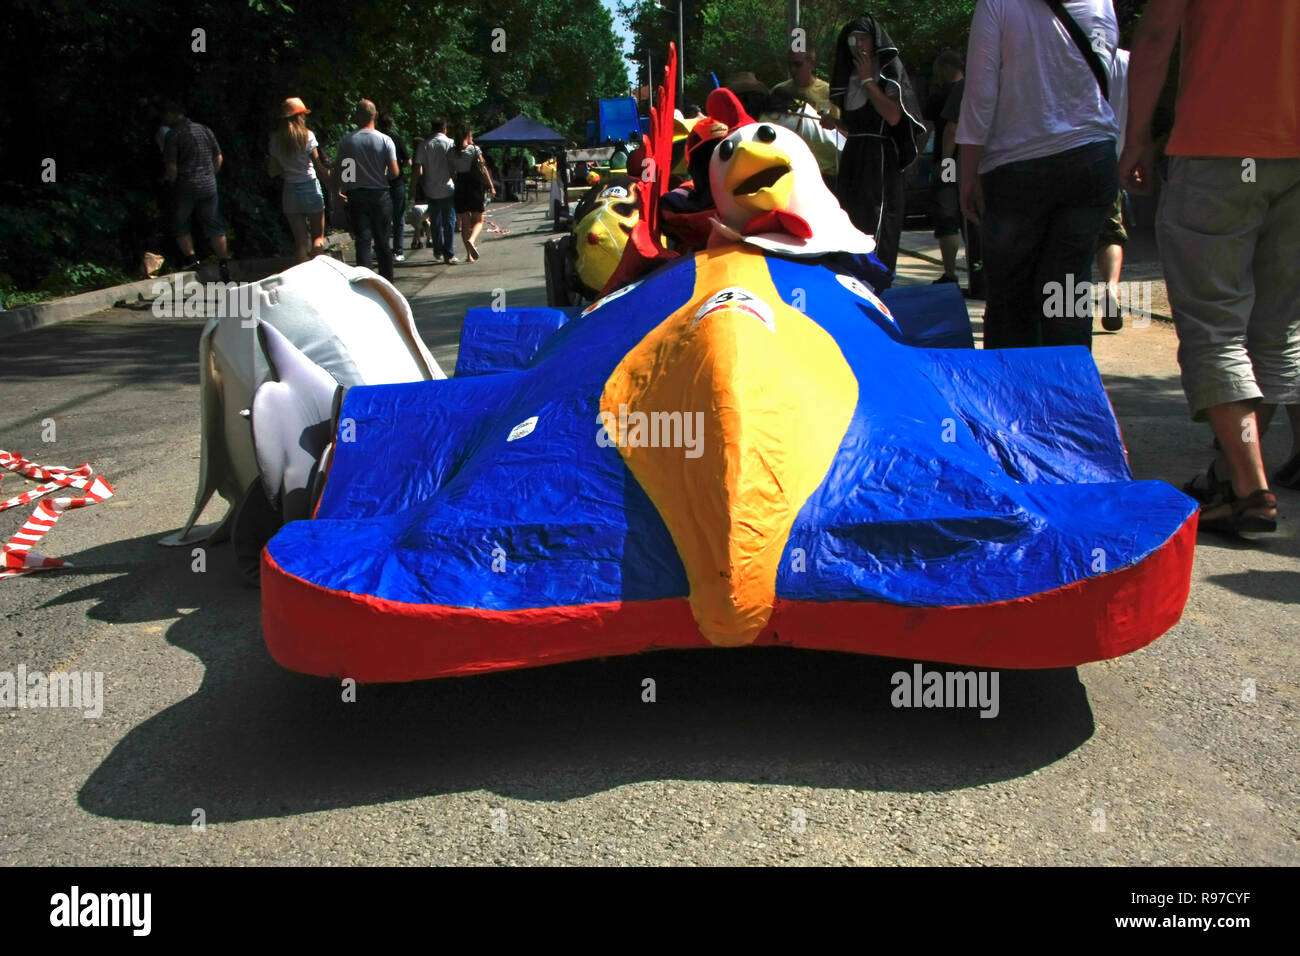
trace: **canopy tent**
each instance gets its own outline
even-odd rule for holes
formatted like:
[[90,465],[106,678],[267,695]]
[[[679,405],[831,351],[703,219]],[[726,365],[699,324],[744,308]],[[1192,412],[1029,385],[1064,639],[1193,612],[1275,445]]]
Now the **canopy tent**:
[[477,137],[475,141],[480,146],[506,147],[536,145],[550,145],[563,146],[567,140],[564,136],[541,123],[526,116],[520,114],[496,129]]

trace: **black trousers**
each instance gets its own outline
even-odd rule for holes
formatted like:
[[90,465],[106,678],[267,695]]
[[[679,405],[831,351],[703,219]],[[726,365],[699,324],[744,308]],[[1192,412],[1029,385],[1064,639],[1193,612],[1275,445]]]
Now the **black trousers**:
[[358,265],[372,269],[371,247],[372,241],[377,255],[379,274],[390,281],[394,279],[394,260],[391,242],[393,212],[390,194],[387,188],[354,188],[347,192],[347,203],[350,229],[355,242]]
[[989,348],[1076,345],[1091,347],[1092,307],[1078,308],[1074,290],[1090,287],[1092,261],[1099,232],[1114,204],[1119,184],[1114,140],[1106,140],[1045,157],[1002,165],[980,176],[986,205],[982,225],[984,274],[987,285],[984,347]]

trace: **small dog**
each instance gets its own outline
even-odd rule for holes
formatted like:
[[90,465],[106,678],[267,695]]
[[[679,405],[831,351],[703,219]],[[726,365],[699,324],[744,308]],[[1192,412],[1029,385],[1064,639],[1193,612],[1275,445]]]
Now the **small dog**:
[[415,233],[411,249],[417,249],[431,244],[431,221],[428,203],[412,204],[407,213],[406,218],[407,224],[412,226]]

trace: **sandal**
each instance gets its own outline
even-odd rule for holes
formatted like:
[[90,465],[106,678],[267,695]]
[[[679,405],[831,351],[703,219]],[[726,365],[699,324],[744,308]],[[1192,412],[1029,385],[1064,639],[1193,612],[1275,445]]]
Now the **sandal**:
[[1196,476],[1184,485],[1182,490],[1190,497],[1204,505],[1212,502],[1219,498],[1225,501],[1231,501],[1235,498],[1230,481],[1221,479],[1216,474],[1214,461],[1212,462],[1206,472]]
[[1217,496],[1214,500],[1203,505],[1200,511],[1199,530],[1226,534],[1275,532],[1277,528],[1277,500],[1275,495],[1267,489],[1260,489],[1243,498]]
[[1300,490],[1300,451],[1297,451],[1274,475],[1274,482],[1278,485],[1289,489]]

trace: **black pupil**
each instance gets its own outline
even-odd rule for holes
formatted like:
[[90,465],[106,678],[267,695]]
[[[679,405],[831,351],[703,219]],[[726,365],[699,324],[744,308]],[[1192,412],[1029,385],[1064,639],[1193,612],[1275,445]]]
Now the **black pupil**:
[[730,159],[734,151],[735,147],[734,141],[726,140],[719,148],[719,153],[721,158],[724,162]]
[[768,143],[773,142],[776,138],[776,132],[771,126],[765,125],[761,125],[756,133],[756,139],[761,142]]

